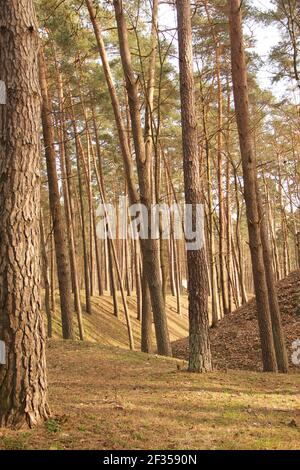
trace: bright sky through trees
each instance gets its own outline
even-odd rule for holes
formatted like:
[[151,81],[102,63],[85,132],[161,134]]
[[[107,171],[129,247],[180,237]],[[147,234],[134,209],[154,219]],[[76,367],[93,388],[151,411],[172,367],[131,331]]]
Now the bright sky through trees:
[[[278,43],[280,37],[277,28],[273,25],[267,26],[258,24],[251,21],[251,22],[245,25],[245,32],[255,38],[255,51],[263,60],[264,64],[258,74],[258,78],[261,85],[265,88],[272,88],[272,91],[280,98],[287,88],[281,84],[272,84],[272,78],[273,74],[269,63],[267,63],[267,58],[271,48]],[[159,21],[161,30],[167,29],[166,35],[171,40],[175,33],[176,21],[175,8],[165,4],[161,4],[160,7]],[[273,7],[270,0],[252,0],[252,5],[262,11],[266,11]],[[176,57],[173,63],[177,63]]]

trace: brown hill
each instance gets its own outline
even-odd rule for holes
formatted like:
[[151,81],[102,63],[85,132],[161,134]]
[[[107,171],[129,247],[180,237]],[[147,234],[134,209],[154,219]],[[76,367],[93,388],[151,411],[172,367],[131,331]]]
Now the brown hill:
[[[228,315],[220,321],[217,327],[211,329],[210,333],[214,363],[216,369],[230,369],[261,370],[261,355],[259,335],[256,314],[257,316],[255,298],[234,312]],[[292,342],[300,338],[300,269],[291,273],[289,276],[278,283],[278,293],[280,306],[282,315],[282,319],[290,361],[291,362],[292,348]],[[184,338],[173,343],[173,353],[175,357],[186,359],[188,355],[188,339]],[[300,372],[300,365],[296,366],[290,363],[293,370]]]

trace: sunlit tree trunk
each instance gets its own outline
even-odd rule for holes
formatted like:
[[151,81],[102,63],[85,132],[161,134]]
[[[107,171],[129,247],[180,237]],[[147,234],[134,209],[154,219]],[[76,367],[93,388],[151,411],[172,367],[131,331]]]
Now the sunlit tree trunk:
[[1,242],[0,261],[0,338],[6,345],[6,364],[0,366],[0,427],[10,427],[35,426],[50,416],[47,401],[47,386],[44,330],[40,297],[41,284],[40,279],[40,151],[39,139],[40,125],[40,96],[37,65],[39,44],[38,37],[38,29],[33,2],[29,0],[12,0],[8,2],[0,0],[0,80],[4,82],[8,91],[5,104],[0,104],[0,238]]
[[[185,191],[185,202],[194,206],[203,203],[203,197],[200,178],[197,127],[194,88],[193,62],[190,0],[177,0],[178,37],[179,45],[179,60],[181,108],[183,154],[183,160]],[[188,275],[189,313],[189,372],[207,372],[212,370],[212,363],[208,327],[208,276],[205,250],[204,246],[196,250],[187,251]]]
[[250,117],[248,99],[247,68],[244,47],[242,25],[241,4],[241,0],[228,0],[229,12],[231,49],[232,69],[233,86],[237,123],[238,127],[244,180],[244,192],[246,205],[250,247],[252,262],[253,277],[254,281],[262,352],[263,366],[264,371],[277,371],[277,364],[274,345],[267,287],[260,228],[260,220],[258,202],[256,164],[255,154],[253,148],[252,138],[250,124]]
[[50,207],[52,216],[56,258],[58,282],[59,285],[63,339],[73,339],[73,334],[72,306],[71,277],[67,242],[65,234],[66,230],[64,217],[60,201],[60,196],[56,164],[56,159],[53,122],[52,117],[52,104],[48,94],[45,59],[42,50],[39,55],[39,67],[40,83],[42,98],[42,114],[43,136],[47,168]]

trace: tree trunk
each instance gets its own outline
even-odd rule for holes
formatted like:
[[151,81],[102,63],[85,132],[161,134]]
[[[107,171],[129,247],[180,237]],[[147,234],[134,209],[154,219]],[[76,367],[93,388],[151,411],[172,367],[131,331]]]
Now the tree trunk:
[[247,218],[254,284],[255,290],[262,352],[263,366],[264,371],[277,371],[277,365],[272,330],[264,262],[260,230],[260,221],[256,187],[257,182],[256,165],[256,161],[253,147],[250,123],[250,117],[248,101],[248,90],[246,61],[243,40],[241,6],[241,0],[228,0],[229,9],[231,52],[233,86],[235,105],[241,152],[244,182],[244,190],[247,214]]
[[[193,205],[194,209],[196,204],[203,204],[203,195],[200,175],[196,117],[194,89],[193,62],[192,41],[190,0],[177,0],[178,37],[179,43],[179,60],[181,107],[184,177],[185,193],[185,203]],[[199,250],[187,250],[188,275],[189,315],[189,372],[207,372],[212,370],[212,363],[208,327],[208,276],[205,249],[203,245]]]
[[84,340],[84,330],[82,318],[82,312],[78,274],[78,269],[75,248],[74,223],[73,219],[74,215],[72,208],[71,176],[70,161],[67,142],[67,136],[65,120],[63,86],[61,74],[60,70],[57,70],[58,78],[59,109],[60,111],[60,124],[59,141],[60,155],[63,192],[65,212],[65,217],[67,224],[67,229],[69,244],[69,253],[70,259],[71,277],[74,295],[74,301],[77,318],[79,336],[80,340]]
[[47,337],[52,339],[52,316],[50,300],[51,293],[50,292],[49,268],[46,247],[46,242],[44,230],[44,226],[42,212],[40,218],[40,223],[41,245],[42,268],[44,283],[44,288],[45,292],[44,301],[46,313],[47,321]]
[[[151,208],[152,199],[149,166],[149,162],[146,157],[145,144],[141,125],[140,106],[139,96],[135,77],[132,66],[128,40],[127,29],[121,0],[114,0],[114,5],[118,31],[120,52],[129,104],[130,117],[136,158],[141,202],[148,210],[148,215]],[[157,240],[151,239],[151,223],[149,223],[149,228],[148,239],[141,239],[141,244],[143,256],[143,269],[148,282],[155,325],[158,352],[159,354],[168,356],[172,354],[169,336],[165,306],[160,278],[159,252]]]
[[90,274],[88,258],[88,252],[86,236],[86,225],[85,218],[84,197],[83,191],[82,172],[82,166],[84,166],[84,152],[80,137],[78,135],[75,117],[73,107],[72,98],[70,94],[70,105],[72,125],[75,138],[76,156],[77,169],[79,192],[80,211],[81,217],[82,244],[83,248],[84,268],[85,299],[86,313],[92,314],[91,298],[90,281]]
[[147,276],[142,272],[141,286],[142,290],[142,315],[141,338],[141,351],[147,353],[152,353],[152,319],[151,304],[148,284],[147,281]]
[[260,228],[263,250],[264,261],[266,274],[266,279],[268,291],[269,302],[274,342],[278,368],[281,373],[288,373],[288,358],[282,324],[277,292],[273,268],[272,257],[266,219],[260,196],[258,193],[258,202],[259,214],[261,222]]
[[[135,185],[134,168],[127,137],[126,131],[122,117],[120,105],[114,84],[101,32],[101,28],[96,20],[96,13],[91,0],[85,0],[93,27],[101,59],[114,113],[119,140],[125,171],[130,202],[133,204],[139,202],[139,196]],[[154,314],[156,338],[159,354],[166,355],[171,355],[171,350],[164,304],[160,280],[159,265],[157,268],[157,261],[158,257],[157,244],[155,240],[146,240],[147,243],[141,243],[141,248],[143,260],[143,270],[147,276],[151,297],[152,310],[156,313]],[[144,176],[149,172],[144,168]],[[134,79],[130,82],[134,85]],[[139,104],[136,110],[139,112]],[[141,194],[144,188],[140,188]],[[141,145],[144,146],[144,141]]]
[[63,339],[73,339],[72,307],[71,280],[68,250],[65,234],[65,223],[60,202],[60,197],[56,165],[56,159],[54,143],[54,132],[52,118],[52,110],[51,101],[48,95],[45,61],[42,50],[39,55],[39,63],[40,83],[42,98],[42,117],[44,144],[47,168],[50,207],[52,216],[56,256],[58,282],[59,284]]
[[40,120],[40,99],[37,64],[38,58],[38,27],[32,0],[12,0],[8,2],[0,0],[0,77],[7,89],[6,104],[0,104],[0,238],[1,242],[0,265],[0,338],[6,345],[6,365],[0,365],[0,427],[9,426],[13,427],[32,426],[36,425],[49,417],[49,409],[47,403],[47,386],[44,330],[40,298],[40,231],[39,227],[40,211],[40,146],[39,142]]

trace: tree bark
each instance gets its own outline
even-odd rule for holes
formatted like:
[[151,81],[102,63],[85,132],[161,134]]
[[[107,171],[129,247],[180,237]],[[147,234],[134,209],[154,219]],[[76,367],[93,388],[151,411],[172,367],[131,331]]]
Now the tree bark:
[[57,273],[59,286],[62,324],[63,339],[73,339],[72,307],[71,282],[70,268],[67,244],[65,234],[65,223],[60,202],[60,197],[56,165],[56,159],[54,143],[54,132],[52,118],[52,108],[48,93],[45,61],[43,51],[40,51],[39,58],[39,65],[40,83],[42,98],[42,116],[43,134],[47,169],[49,192],[49,200],[52,217],[56,255]]
[[[148,215],[150,212],[152,199],[149,169],[141,123],[140,108],[140,104],[137,86],[132,66],[128,40],[127,30],[123,8],[122,1],[118,0],[114,0],[115,13],[118,31],[119,43],[121,59],[124,73],[128,98],[131,123],[137,166],[140,194],[140,201],[148,210]],[[150,235],[151,231],[151,223],[149,223],[149,230],[148,239],[141,239],[141,244],[143,256],[143,268],[148,282],[155,325],[158,353],[164,355],[168,356],[172,355],[171,346],[169,336],[165,306],[160,278],[159,252],[157,240],[152,239]]]
[[37,66],[39,42],[37,22],[33,2],[29,0],[12,0],[8,2],[0,0],[0,79],[5,83],[7,92],[6,104],[0,104],[0,303],[0,339],[6,344],[6,365],[0,365],[0,427],[17,427],[37,425],[49,417],[49,408],[47,402],[47,386],[44,330],[40,297],[40,232],[39,228],[40,212],[40,147],[39,142],[40,120],[40,97]]
[[258,202],[256,187],[257,183],[256,161],[253,146],[250,125],[250,117],[249,108],[246,60],[243,41],[241,6],[241,0],[228,0],[229,12],[232,69],[233,87],[237,122],[238,128],[244,180],[244,193],[246,205],[249,240],[252,262],[252,267],[256,298],[263,364],[264,371],[277,371],[277,365],[273,337],[264,262],[260,230],[260,222]]
[[[194,90],[193,60],[190,0],[177,0],[178,39],[179,43],[179,59],[180,81],[181,109],[184,177],[185,193],[185,204],[192,204],[195,209],[195,204],[203,204],[203,193],[200,175],[198,145],[196,114]],[[199,250],[187,250],[188,277],[189,317],[189,372],[207,372],[212,370],[212,363],[208,327],[208,275],[205,249],[203,245]]]
[[258,202],[259,214],[261,222],[260,229],[263,249],[263,253],[266,275],[266,279],[268,291],[269,303],[273,334],[278,370],[283,373],[288,373],[288,358],[283,330],[276,286],[272,260],[272,253],[270,247],[270,243],[266,219],[260,196],[258,193]]
[[42,269],[44,281],[44,288],[45,292],[44,301],[46,313],[47,321],[47,337],[52,339],[52,316],[50,300],[51,295],[50,291],[49,268],[46,247],[46,242],[44,230],[44,226],[42,212],[40,218],[40,223],[41,245]]

